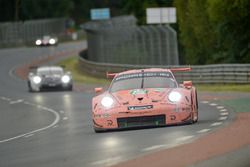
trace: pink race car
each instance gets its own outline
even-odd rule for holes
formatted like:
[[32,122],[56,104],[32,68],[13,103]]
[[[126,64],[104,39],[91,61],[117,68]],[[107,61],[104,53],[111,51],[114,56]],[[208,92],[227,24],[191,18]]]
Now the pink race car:
[[103,93],[103,88],[95,88],[96,93],[100,93],[92,99],[92,112],[93,124],[95,132],[99,132],[108,130],[132,128],[137,127],[166,126],[166,125],[193,123],[198,122],[198,106],[197,93],[195,87],[193,87],[191,81],[185,81],[179,86],[172,72],[188,71],[192,68],[183,68],[167,69],[153,68],[149,69],[131,70],[119,73],[107,74],[108,77],[113,77],[113,80],[108,90]]

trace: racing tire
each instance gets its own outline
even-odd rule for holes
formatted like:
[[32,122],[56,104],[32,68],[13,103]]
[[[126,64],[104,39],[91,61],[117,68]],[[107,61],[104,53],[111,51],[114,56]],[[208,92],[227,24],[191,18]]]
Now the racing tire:
[[30,92],[34,92],[34,91],[31,86],[29,80],[28,83],[28,91]]
[[195,97],[196,101],[196,105],[197,119],[193,121],[195,122],[194,123],[198,122],[199,117],[198,104],[197,91],[195,91],[195,95],[196,99]]
[[71,85],[66,89],[69,91],[73,91],[73,85]]
[[102,133],[108,131],[105,129],[94,128],[95,133]]

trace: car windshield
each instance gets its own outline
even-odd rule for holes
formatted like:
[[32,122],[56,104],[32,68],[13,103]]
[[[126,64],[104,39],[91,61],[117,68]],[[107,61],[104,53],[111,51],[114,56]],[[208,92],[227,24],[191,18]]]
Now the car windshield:
[[37,72],[38,75],[63,75],[63,70],[59,68],[45,68],[43,69],[38,69]]
[[172,74],[168,72],[143,72],[143,71],[140,73],[124,74],[120,75],[115,78],[114,79],[110,88],[110,92],[114,92],[122,90],[141,89],[146,88],[176,88],[177,86]]

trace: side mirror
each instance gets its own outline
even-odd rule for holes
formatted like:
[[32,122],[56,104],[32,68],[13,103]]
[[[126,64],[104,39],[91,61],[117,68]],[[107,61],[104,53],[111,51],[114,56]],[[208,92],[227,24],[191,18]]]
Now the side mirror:
[[101,88],[95,88],[95,92],[97,93],[101,93],[103,90],[103,88],[99,87]]
[[29,66],[30,71],[31,70],[34,70],[38,68],[38,66]]
[[190,89],[192,86],[192,81],[184,81],[183,84],[184,87]]
[[27,75],[32,76],[35,74],[33,72],[28,72],[30,73]]
[[66,71],[67,76],[68,75],[71,75],[71,72],[70,71]]

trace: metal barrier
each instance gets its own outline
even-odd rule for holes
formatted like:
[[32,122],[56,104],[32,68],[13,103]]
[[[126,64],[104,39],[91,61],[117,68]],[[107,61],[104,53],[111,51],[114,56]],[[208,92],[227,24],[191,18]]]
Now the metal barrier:
[[[185,80],[190,80],[194,83],[215,84],[219,83],[222,84],[245,84],[250,83],[250,64],[219,64],[217,65],[192,66],[191,65],[192,71],[188,72],[176,72],[175,75],[176,78],[179,83]],[[103,78],[106,77],[106,72],[120,72],[131,69],[154,68],[161,68],[182,67],[188,67],[186,66],[161,66],[157,65],[153,66],[147,65],[135,65],[119,64],[103,63],[99,63],[87,60],[80,56],[79,59],[80,66],[82,71],[89,74]]]
[[22,22],[12,22],[0,23],[0,46],[5,46],[12,45],[34,41],[35,39],[44,35],[54,35],[52,34],[59,36],[60,34],[65,32],[66,28],[65,24],[66,22],[66,18],[60,18],[56,19],[49,19],[37,20],[33,20]]
[[178,65],[179,63],[178,53],[176,32],[168,25],[149,26],[137,26],[135,17],[131,16],[122,16],[120,17],[116,17],[109,20],[103,21],[95,21],[89,22],[83,25],[83,28],[87,31],[88,49],[88,59],[92,61],[108,63],[133,64],[142,64],[161,65],[165,64],[170,65]]

